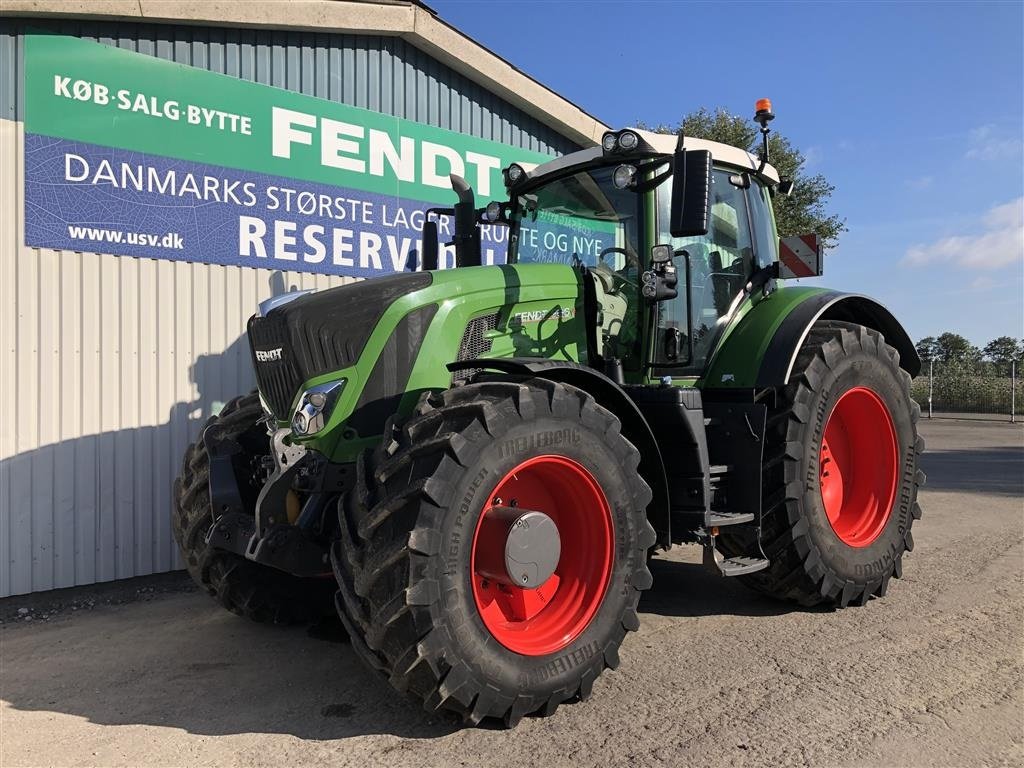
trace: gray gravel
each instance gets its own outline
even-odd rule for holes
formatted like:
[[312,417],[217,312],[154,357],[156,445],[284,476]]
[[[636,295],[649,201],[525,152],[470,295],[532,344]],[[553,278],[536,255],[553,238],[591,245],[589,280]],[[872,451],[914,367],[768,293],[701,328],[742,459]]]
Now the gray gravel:
[[924,424],[929,482],[903,580],[892,583],[888,596],[856,610],[805,612],[761,598],[702,570],[697,549],[680,548],[654,562],[655,586],[642,603],[641,630],[626,639],[620,670],[602,675],[589,702],[562,707],[553,718],[527,718],[516,730],[468,729],[419,711],[364,670],[333,626],[284,630],[255,626],[224,612],[173,575],[164,582],[127,583],[113,600],[103,588],[0,601],[0,766],[27,765],[299,765],[424,766],[674,765],[957,766],[1024,765],[1024,432],[1019,425],[943,421]]

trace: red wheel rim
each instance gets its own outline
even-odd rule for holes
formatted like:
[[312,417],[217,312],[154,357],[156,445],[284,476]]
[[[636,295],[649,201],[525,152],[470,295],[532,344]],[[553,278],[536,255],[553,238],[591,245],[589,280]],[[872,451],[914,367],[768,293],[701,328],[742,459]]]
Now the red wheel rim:
[[898,465],[897,438],[892,418],[886,405],[873,390],[863,387],[855,387],[844,393],[836,403],[826,422],[819,458],[819,484],[822,501],[831,527],[841,541],[852,547],[867,547],[878,537],[889,519],[896,493]]
[[[537,656],[553,653],[569,645],[585,630],[603,602],[612,571],[614,540],[611,510],[605,495],[592,475],[578,463],[562,456],[546,455],[524,461],[507,474],[496,486],[478,521],[474,535],[471,563],[473,593],[477,609],[487,629],[504,647],[519,654]],[[481,530],[489,523],[488,513],[492,506],[509,505],[542,512],[549,516],[558,528],[562,551],[554,573],[539,587],[530,589],[500,584],[483,576],[478,568],[493,573],[505,563],[485,563],[477,559],[489,556],[486,549],[478,546]]]

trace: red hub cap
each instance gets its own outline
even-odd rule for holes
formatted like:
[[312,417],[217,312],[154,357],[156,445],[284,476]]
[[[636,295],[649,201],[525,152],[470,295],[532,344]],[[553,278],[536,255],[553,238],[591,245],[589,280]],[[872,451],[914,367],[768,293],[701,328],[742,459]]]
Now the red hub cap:
[[[546,455],[526,460],[513,469],[498,483],[478,521],[474,537],[471,561],[473,594],[478,611],[487,629],[504,646],[514,652],[530,656],[546,655],[566,647],[584,631],[597,612],[604,598],[612,571],[614,540],[611,510],[605,495],[592,475],[578,463],[562,456]],[[553,572],[543,583],[532,589],[496,581],[492,575],[506,570],[505,559],[486,541],[494,539],[495,526],[507,526],[508,507],[541,512],[556,525],[561,544],[560,555]]]
[[889,519],[896,493],[898,465],[897,437],[889,410],[877,394],[866,387],[855,387],[844,393],[836,403],[826,423],[819,459],[820,492],[829,523],[840,540],[851,547],[866,547],[877,538]]

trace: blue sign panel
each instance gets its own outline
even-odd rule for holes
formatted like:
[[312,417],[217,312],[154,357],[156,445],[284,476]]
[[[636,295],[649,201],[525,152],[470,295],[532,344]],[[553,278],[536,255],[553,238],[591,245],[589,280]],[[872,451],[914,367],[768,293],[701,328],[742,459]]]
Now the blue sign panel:
[[[25,138],[26,188],[26,241],[54,248],[273,269],[284,269],[366,277],[417,268],[421,252],[420,233],[426,204],[371,192],[174,159],[131,151],[29,134]],[[504,226],[482,227],[484,263],[504,263],[508,232]],[[452,222],[442,215],[438,222],[442,241],[450,239]],[[454,249],[442,247],[441,266],[454,266]]]

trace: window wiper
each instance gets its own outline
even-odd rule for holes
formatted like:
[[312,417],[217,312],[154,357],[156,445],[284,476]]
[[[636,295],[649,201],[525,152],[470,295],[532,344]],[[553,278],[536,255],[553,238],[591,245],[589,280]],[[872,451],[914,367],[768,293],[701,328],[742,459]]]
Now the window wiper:
[[545,213],[553,213],[566,216],[575,217],[579,216],[578,212],[563,206],[556,206],[543,209]]

